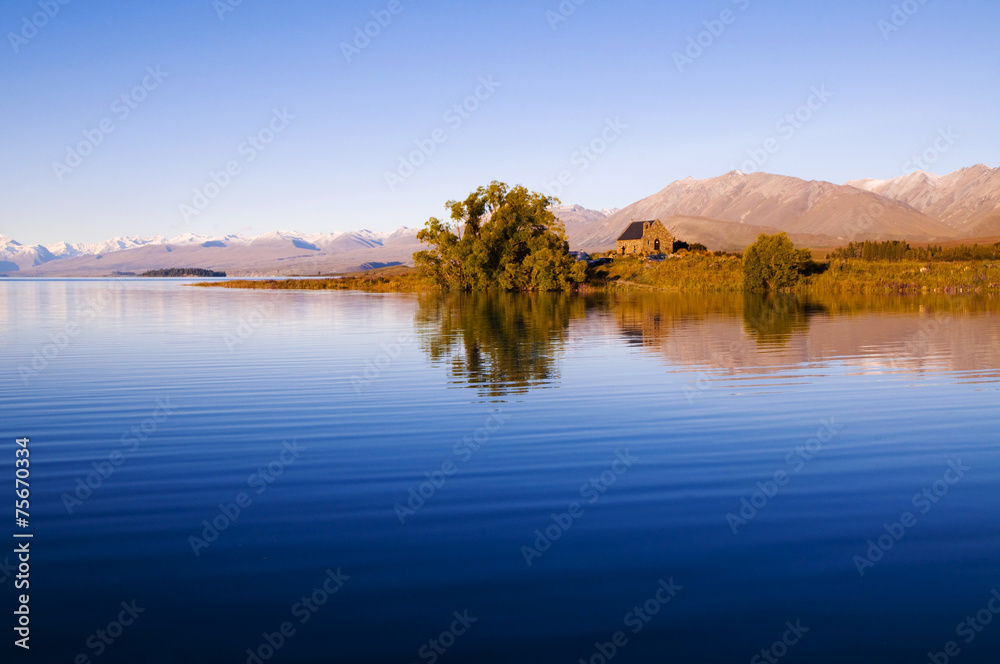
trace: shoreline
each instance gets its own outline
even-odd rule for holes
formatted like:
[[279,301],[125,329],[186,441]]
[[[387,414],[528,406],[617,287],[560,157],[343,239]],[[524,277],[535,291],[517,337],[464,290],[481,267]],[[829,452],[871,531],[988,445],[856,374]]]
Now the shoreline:
[[[876,262],[857,259],[838,259],[822,265],[817,273],[804,276],[798,285],[780,292],[803,294],[940,294],[955,295],[1000,294],[1000,262],[979,260],[944,262],[901,261],[897,262]],[[733,255],[681,254],[654,263],[640,258],[620,259],[611,264],[589,271],[587,281],[575,285],[567,292],[588,293],[628,290],[694,293],[743,293],[741,259]],[[446,289],[419,275],[416,268],[397,269],[311,278],[239,279],[189,284],[195,287],[274,290],[356,290],[366,292],[440,292]]]

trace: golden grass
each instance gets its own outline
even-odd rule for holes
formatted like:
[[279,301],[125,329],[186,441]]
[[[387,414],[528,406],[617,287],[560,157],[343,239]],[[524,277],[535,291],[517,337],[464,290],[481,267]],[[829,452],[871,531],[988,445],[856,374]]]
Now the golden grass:
[[429,292],[439,290],[438,286],[429,280],[418,275],[415,270],[397,270],[375,271],[368,273],[356,273],[339,277],[307,279],[253,280],[237,280],[197,283],[193,286],[206,287],[244,289],[281,290],[352,290],[383,293],[394,292]]
[[[868,262],[853,259],[832,261],[822,272],[804,278],[793,291],[807,293],[855,293],[859,294],[918,293],[975,293],[1000,291],[1000,263],[987,261],[936,262]],[[587,283],[578,285],[578,292],[627,289],[725,293],[742,291],[742,260],[736,255],[718,255],[682,252],[661,262],[652,262],[642,258],[617,258],[614,263],[591,270]],[[439,286],[418,274],[414,268],[390,268],[332,278],[263,280],[235,280],[194,284],[203,287],[279,290],[355,290],[369,292],[433,292],[441,290]]]

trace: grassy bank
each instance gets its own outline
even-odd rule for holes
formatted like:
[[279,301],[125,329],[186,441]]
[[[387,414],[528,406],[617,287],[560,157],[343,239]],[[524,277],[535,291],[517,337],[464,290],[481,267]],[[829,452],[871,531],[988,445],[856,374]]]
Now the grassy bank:
[[589,283],[592,287],[625,288],[638,286],[666,290],[700,292],[738,292],[742,290],[741,258],[731,255],[716,256],[706,253],[682,253],[659,262],[650,262],[643,258],[618,258],[611,264],[593,269]]
[[[1000,292],[1000,263],[988,261],[968,261],[927,263],[910,261],[894,262],[874,262],[857,259],[839,260],[819,266],[817,273],[805,277],[795,291],[807,293],[867,294],[910,293],[965,293]],[[742,292],[742,261],[738,256],[683,252],[660,262],[652,262],[642,258],[618,258],[613,263],[591,270],[587,282],[579,287],[580,292],[629,289],[649,289],[683,292],[732,293]],[[204,287],[277,290],[353,290],[369,292],[433,292],[441,289],[430,280],[419,276],[414,268],[393,268],[388,270],[349,274],[334,278],[264,280],[238,280],[194,284]]]
[[[897,262],[889,263],[851,259],[834,261],[827,265],[820,265],[817,273],[805,277],[795,291],[863,294],[936,292],[941,293],[974,293],[1000,290],[1000,263],[987,261],[963,261],[948,263]],[[731,255],[720,256],[698,253],[684,254],[657,263],[638,258],[618,259],[612,264],[596,269],[590,282],[590,287],[621,288],[647,287],[663,290],[693,292],[742,292],[742,263],[739,257]]]
[[841,293],[892,293],[905,292],[974,293],[1000,290],[1000,263],[989,261],[966,261],[926,263],[912,261],[890,262],[873,262],[851,259],[832,261],[824,272],[808,279],[805,288],[822,292]]
[[395,268],[389,270],[350,274],[336,277],[308,279],[242,280],[197,283],[192,286],[241,289],[278,290],[350,290],[385,293],[392,292],[426,292],[438,290],[438,286],[429,280],[419,276],[414,268]]

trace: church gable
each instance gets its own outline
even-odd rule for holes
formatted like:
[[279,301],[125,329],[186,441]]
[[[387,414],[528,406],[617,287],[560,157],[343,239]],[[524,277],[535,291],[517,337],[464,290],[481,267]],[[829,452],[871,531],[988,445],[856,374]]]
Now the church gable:
[[644,255],[660,253],[673,253],[674,238],[658,219],[651,221],[634,221],[629,224],[617,240],[617,254],[622,255]]

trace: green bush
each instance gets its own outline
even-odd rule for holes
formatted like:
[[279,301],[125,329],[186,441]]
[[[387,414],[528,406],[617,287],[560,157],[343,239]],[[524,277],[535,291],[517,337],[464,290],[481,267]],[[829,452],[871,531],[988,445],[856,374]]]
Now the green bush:
[[753,292],[794,288],[806,272],[811,261],[809,250],[797,250],[784,232],[773,236],[761,234],[755,243],[746,249],[743,256],[742,269],[744,291]]

